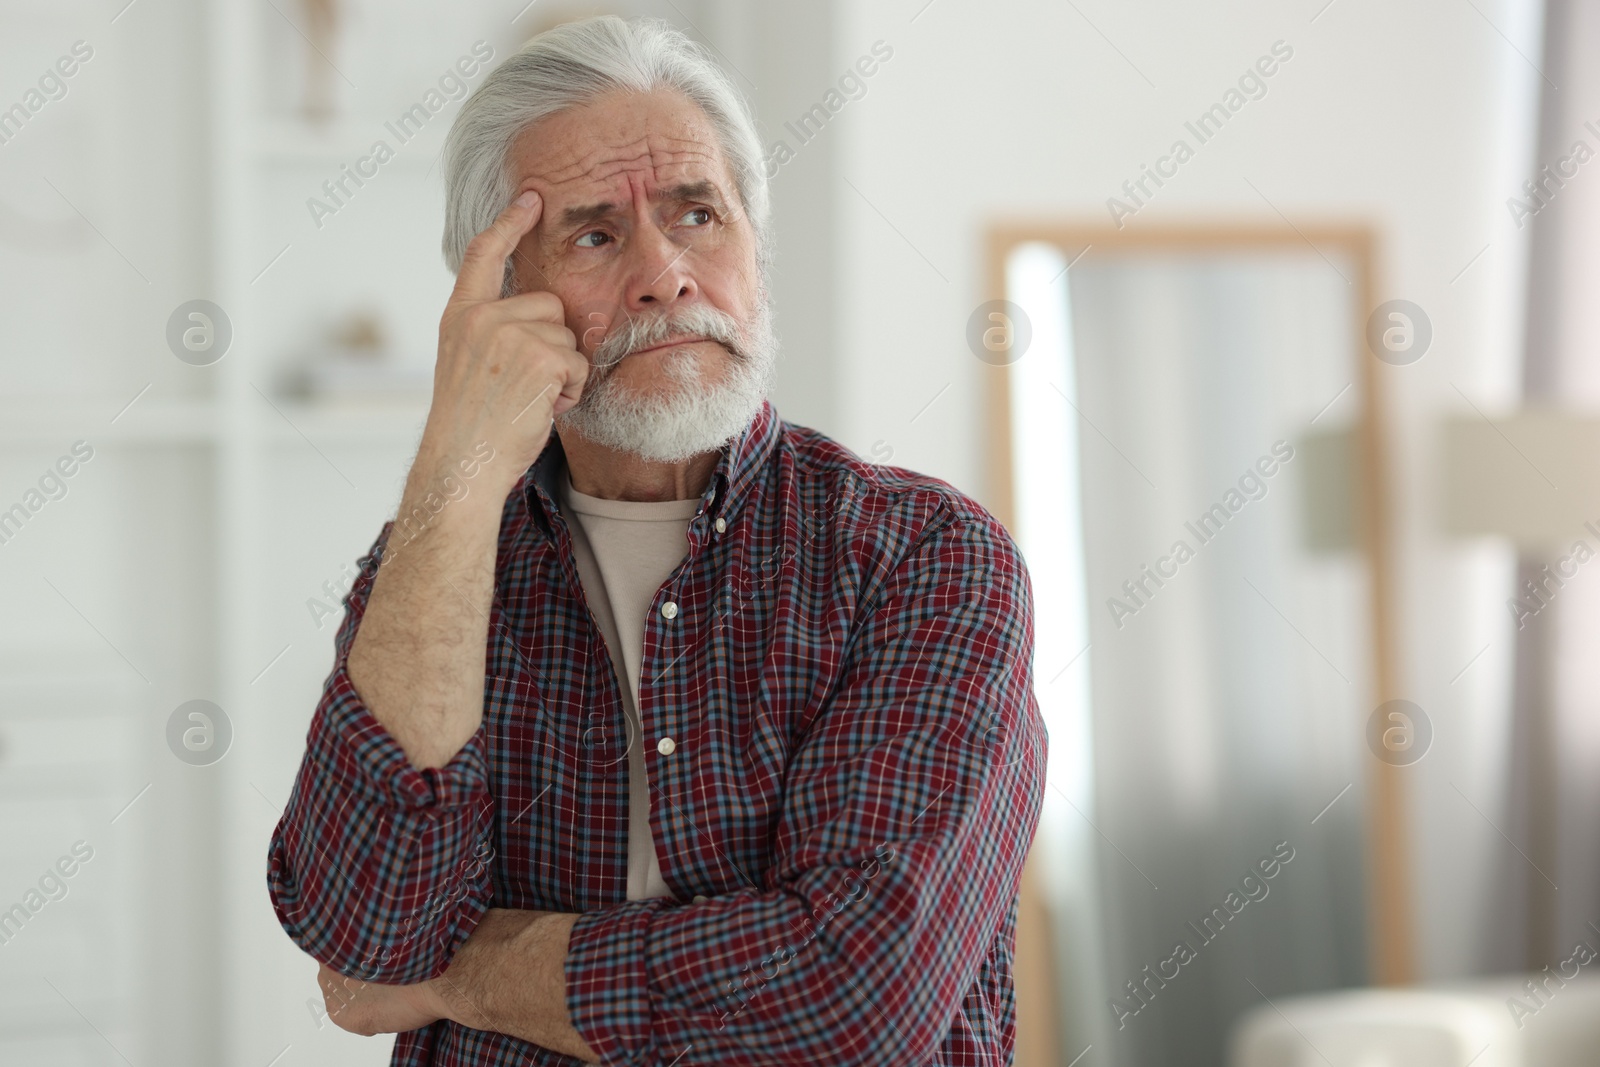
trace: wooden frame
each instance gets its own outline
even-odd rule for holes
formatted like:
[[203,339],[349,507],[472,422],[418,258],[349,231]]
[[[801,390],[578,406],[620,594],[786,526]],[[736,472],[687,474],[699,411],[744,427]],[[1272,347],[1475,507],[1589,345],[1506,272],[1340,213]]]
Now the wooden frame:
[[[1337,249],[1357,265],[1359,277],[1349,280],[1356,290],[1350,327],[1362,407],[1358,431],[1357,492],[1362,523],[1358,537],[1369,564],[1369,620],[1372,634],[1373,706],[1399,696],[1393,541],[1389,510],[1387,441],[1383,367],[1365,348],[1366,320],[1377,291],[1375,238],[1362,225],[1298,227],[1257,224],[1170,226],[1121,230],[1098,224],[1016,222],[996,225],[988,233],[985,299],[1006,299],[1005,263],[1015,248],[1027,242],[1051,243],[1070,256],[1141,249],[1164,250]],[[1382,985],[1409,984],[1415,975],[1408,825],[1402,769],[1373,758],[1369,762],[1366,828],[1369,960],[1370,981]],[[1055,1016],[1053,968],[1039,946],[1054,944],[1045,931],[1024,934],[1024,926],[1048,922],[1048,914],[1036,896],[1032,876],[1025,869],[1018,927],[1018,1062],[1026,1067],[1056,1063],[1054,1035],[1035,1023]],[[1010,529],[1015,518],[1009,366],[985,366],[986,498],[991,511]]]

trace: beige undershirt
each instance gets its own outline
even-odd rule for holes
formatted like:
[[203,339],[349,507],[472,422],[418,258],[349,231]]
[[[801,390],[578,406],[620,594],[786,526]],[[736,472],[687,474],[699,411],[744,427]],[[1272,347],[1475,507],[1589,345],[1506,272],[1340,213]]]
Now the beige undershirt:
[[604,499],[577,492],[565,471],[558,481],[563,512],[578,519],[569,523],[577,566],[586,600],[598,623],[615,665],[629,729],[629,831],[627,899],[672,895],[661,876],[650,827],[650,798],[643,746],[651,741],[643,737],[637,707],[646,617],[661,586],[688,554],[687,528],[702,504],[698,498],[659,502],[639,502]]

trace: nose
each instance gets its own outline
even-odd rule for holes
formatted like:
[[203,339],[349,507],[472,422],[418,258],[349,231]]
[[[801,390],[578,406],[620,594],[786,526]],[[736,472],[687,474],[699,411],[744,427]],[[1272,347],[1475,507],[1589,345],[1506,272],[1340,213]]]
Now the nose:
[[698,294],[698,288],[692,273],[692,242],[681,244],[672,240],[654,224],[642,228],[636,235],[633,250],[636,260],[627,289],[627,300],[630,310],[638,311],[665,306],[669,307],[680,301],[690,300]]

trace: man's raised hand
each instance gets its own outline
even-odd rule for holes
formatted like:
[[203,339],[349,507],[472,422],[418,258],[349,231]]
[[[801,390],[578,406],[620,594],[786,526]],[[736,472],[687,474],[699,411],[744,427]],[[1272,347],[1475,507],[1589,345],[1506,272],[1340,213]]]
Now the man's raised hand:
[[[506,259],[541,217],[542,201],[530,190],[469,243],[453,292],[442,315],[432,405],[388,544],[399,552],[385,551],[348,657],[349,681],[418,769],[444,767],[471,738],[482,724],[488,621],[492,608],[499,528],[508,494],[546,445],[554,416],[577,403],[589,371],[556,295],[542,290],[501,298]],[[483,491],[455,495],[456,473],[468,471],[471,457],[483,461],[474,485]]]
[[479,442],[487,441],[509,461],[492,467],[512,485],[538,456],[548,439],[554,417],[577,404],[589,370],[588,360],[578,351],[576,335],[565,325],[562,301],[551,291],[529,291],[503,299],[501,295],[506,260],[543,215],[541,196],[529,189],[506,208],[488,228],[474,237],[467,247],[456,283],[442,315],[432,403],[419,456],[429,455],[445,466],[470,453]]

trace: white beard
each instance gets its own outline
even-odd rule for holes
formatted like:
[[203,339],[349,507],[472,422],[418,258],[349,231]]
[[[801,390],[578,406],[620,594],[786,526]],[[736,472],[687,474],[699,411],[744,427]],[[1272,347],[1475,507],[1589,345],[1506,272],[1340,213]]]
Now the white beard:
[[[753,321],[743,329],[733,317],[705,304],[695,304],[658,316],[630,318],[603,340],[592,357],[592,369],[578,404],[555,419],[558,430],[575,433],[598,445],[660,463],[676,463],[719,448],[747,427],[759,410],[770,389],[778,347],[772,327],[769,301],[763,292]],[[659,354],[666,377],[677,386],[659,394],[639,395],[611,375],[615,365],[632,353],[684,334],[708,337],[729,351],[720,382],[707,383],[701,367],[704,356],[687,347]]]

